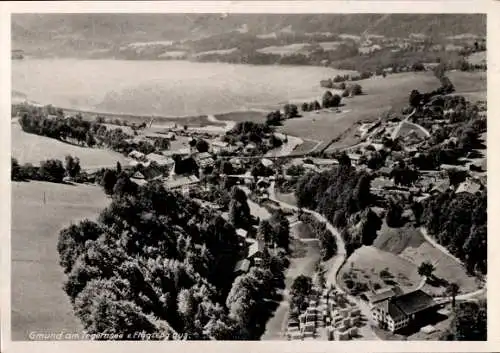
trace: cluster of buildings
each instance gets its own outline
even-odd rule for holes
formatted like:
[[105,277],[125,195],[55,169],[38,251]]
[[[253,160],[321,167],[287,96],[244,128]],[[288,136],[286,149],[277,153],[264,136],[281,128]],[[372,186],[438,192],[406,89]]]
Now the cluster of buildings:
[[296,318],[292,318],[288,319],[287,334],[288,339],[293,340],[303,340],[321,338],[332,340],[349,340],[358,336],[358,327],[363,324],[361,310],[354,304],[348,301],[343,294],[333,289],[329,289],[325,288],[319,297],[310,299],[307,308]]

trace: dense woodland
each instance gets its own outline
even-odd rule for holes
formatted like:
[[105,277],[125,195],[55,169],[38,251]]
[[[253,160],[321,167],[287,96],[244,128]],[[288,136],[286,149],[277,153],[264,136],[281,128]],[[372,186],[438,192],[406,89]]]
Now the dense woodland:
[[452,253],[464,262],[468,271],[472,273],[476,273],[486,274],[487,268],[487,191],[486,190],[476,195],[465,193],[454,194],[452,191],[434,196],[427,200],[424,204],[422,219],[425,226],[429,232],[435,236],[440,244],[447,247]]
[[133,192],[113,195],[112,204],[101,212],[97,222],[86,220],[73,225],[61,231],[58,246],[61,265],[68,277],[64,289],[70,298],[76,313],[89,333],[123,334],[125,339],[139,339],[127,335],[137,331],[165,336],[167,332],[186,333],[189,339],[257,339],[262,332],[267,316],[262,313],[269,309],[269,299],[276,297],[276,288],[282,285],[286,255],[277,251],[272,255],[265,251],[262,266],[234,279],[233,269],[242,252],[234,227],[219,216],[177,193],[166,191],[160,184],[150,183]]
[[368,208],[374,200],[370,190],[371,176],[364,172],[357,172],[350,162],[346,155],[347,159],[340,157],[340,165],[330,170],[312,174],[307,174],[298,181],[295,193],[297,198],[299,207],[304,207],[315,210],[321,213],[337,227],[343,229],[342,235],[346,243],[346,250],[349,254],[362,245],[370,245],[376,237],[376,232],[381,227],[381,222],[377,215]]

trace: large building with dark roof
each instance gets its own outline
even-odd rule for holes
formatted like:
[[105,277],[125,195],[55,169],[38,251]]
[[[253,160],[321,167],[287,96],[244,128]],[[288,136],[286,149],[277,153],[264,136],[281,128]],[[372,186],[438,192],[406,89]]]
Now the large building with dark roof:
[[397,331],[407,326],[412,322],[419,319],[420,315],[432,309],[436,308],[438,304],[434,301],[432,297],[421,290],[417,290],[415,291],[390,297],[379,302],[372,306],[371,310],[373,320],[379,324],[379,326],[392,332]]

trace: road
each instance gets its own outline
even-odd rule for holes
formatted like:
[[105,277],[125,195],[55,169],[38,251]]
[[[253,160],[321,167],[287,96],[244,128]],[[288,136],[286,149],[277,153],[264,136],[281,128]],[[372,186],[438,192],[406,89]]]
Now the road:
[[405,119],[401,121],[391,134],[391,139],[394,140],[398,135],[402,127],[405,123],[409,124],[418,128],[428,137],[430,136],[430,132],[420,125],[415,123],[409,122],[409,119],[416,113],[416,109],[412,109],[414,110],[408,115],[407,115]]

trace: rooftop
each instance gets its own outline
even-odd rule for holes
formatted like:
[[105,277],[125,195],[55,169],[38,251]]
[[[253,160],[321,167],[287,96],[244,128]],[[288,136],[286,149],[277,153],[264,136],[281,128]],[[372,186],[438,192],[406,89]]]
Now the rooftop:
[[250,267],[250,262],[248,259],[244,259],[237,262],[234,269],[234,272],[242,271],[243,272],[248,272],[248,271]]
[[376,304],[374,307],[391,316],[394,320],[398,320],[406,316],[412,315],[427,309],[433,307],[437,304],[432,297],[421,290],[416,290],[408,293],[388,298]]
[[199,180],[196,176],[192,175],[188,175],[190,176],[177,176],[171,177],[164,182],[165,187],[168,189],[173,189],[181,187],[188,185],[194,184],[199,182]]

